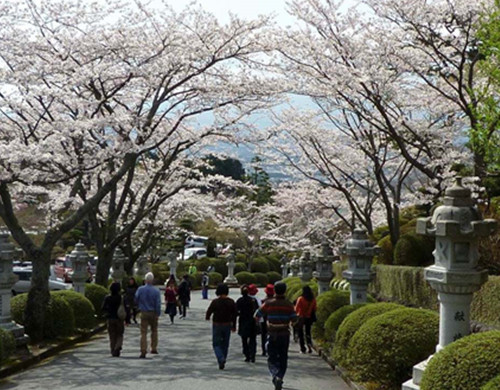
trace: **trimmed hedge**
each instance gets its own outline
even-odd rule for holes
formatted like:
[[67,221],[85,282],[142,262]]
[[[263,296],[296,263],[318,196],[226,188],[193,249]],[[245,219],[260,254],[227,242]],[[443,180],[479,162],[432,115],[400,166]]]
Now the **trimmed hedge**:
[[399,386],[411,377],[412,367],[432,354],[438,341],[439,327],[439,317],[437,313],[428,310],[405,308],[392,311],[376,316],[365,322],[353,336],[348,348],[347,357],[349,364],[349,370],[355,380],[365,383],[375,383],[384,389]]
[[489,325],[500,326],[500,276],[489,276],[488,280],[474,296],[471,307],[471,317],[475,320]]
[[350,293],[346,291],[330,290],[318,296],[317,301],[317,312],[316,310],[317,321],[314,323],[313,328],[314,338],[321,340],[324,340],[324,329],[325,323],[330,315],[334,312],[340,308],[344,306],[349,305],[350,301]]
[[228,269],[226,264],[228,260],[221,258],[217,258],[215,259],[211,259],[211,263],[214,267],[214,271],[222,275],[223,278],[227,277],[228,273]]
[[207,270],[210,266],[212,263],[210,259],[206,257],[204,258],[196,259],[194,263],[197,269],[197,271],[202,272],[207,271]]
[[377,242],[377,246],[381,247],[381,253],[375,256],[373,262],[375,264],[386,264],[388,265],[393,264],[394,249],[390,239],[390,235],[387,235]]
[[235,276],[238,273],[243,272],[247,272],[247,267],[245,263],[240,262],[236,262],[235,265],[235,267],[233,273]]
[[86,284],[85,289],[85,296],[92,304],[94,308],[95,312],[98,317],[102,317],[102,306],[104,299],[109,293],[108,289],[100,285],[92,283],[93,284]]
[[223,282],[223,275],[217,272],[213,271],[208,274],[209,278],[209,285],[216,286],[221,283]]
[[489,381],[486,385],[481,388],[481,390],[500,390],[500,375]]
[[352,338],[362,325],[372,318],[384,313],[403,308],[403,306],[392,303],[377,303],[375,304],[369,304],[353,312],[346,317],[339,327],[336,334],[334,347],[332,352],[332,356],[335,361],[341,365],[347,367],[348,365],[347,352]]
[[95,314],[95,310],[93,305],[90,300],[83,295],[72,290],[63,290],[59,291],[50,292],[52,296],[59,296],[63,298],[72,308],[75,319],[75,327],[81,329],[92,329],[95,325],[96,321]]
[[331,314],[330,315],[325,323],[324,328],[324,336],[325,340],[329,343],[334,343],[335,339],[336,332],[343,321],[348,315],[362,307],[367,305],[365,302],[360,304],[350,305],[343,306]]
[[398,240],[394,249],[394,265],[419,266],[426,266],[434,263],[434,258],[432,253],[434,249],[434,237],[427,237],[413,233],[408,233],[400,236],[399,240]]
[[240,285],[245,284],[256,284],[257,280],[254,274],[251,273],[246,271],[241,271],[243,272],[238,272],[238,273],[234,275],[238,281],[238,282]]
[[268,261],[264,258],[258,257],[253,260],[251,264],[251,272],[254,273],[264,273],[264,274],[270,271],[270,267]]
[[266,286],[268,282],[268,278],[266,274],[265,273],[255,272],[257,273],[253,273],[253,274],[256,279],[256,284],[261,287],[265,287]]
[[13,334],[9,331],[0,328],[0,358],[2,361],[6,359],[13,354],[16,348],[16,342]]
[[271,271],[269,272],[266,273],[266,274],[268,278],[268,283],[273,284],[276,282],[281,280],[281,274],[277,272]]
[[24,325],[24,313],[27,303],[28,293],[22,293],[24,294],[19,294],[11,298],[10,302],[11,310],[11,316],[13,321],[19,324]]
[[500,331],[492,331],[470,335],[450,344],[435,355],[429,362],[422,378],[421,387],[422,390],[447,390],[451,389],[470,390],[475,390],[480,389],[500,373]]

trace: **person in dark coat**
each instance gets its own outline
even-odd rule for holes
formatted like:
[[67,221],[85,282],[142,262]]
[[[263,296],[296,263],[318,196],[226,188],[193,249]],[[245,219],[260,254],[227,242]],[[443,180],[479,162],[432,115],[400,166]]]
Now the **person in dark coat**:
[[124,298],[124,304],[126,312],[126,316],[125,323],[130,326],[132,316],[133,314],[133,320],[136,325],[137,323],[136,317],[138,312],[137,307],[135,300],[135,294],[139,286],[136,281],[132,276],[129,280],[129,284],[126,288]]
[[189,306],[190,298],[191,284],[189,280],[189,276],[187,274],[183,276],[183,280],[181,282],[178,287],[177,292],[181,307],[180,309],[181,313],[180,314],[180,318],[183,319],[185,318],[187,313],[187,309]]
[[105,315],[107,320],[107,327],[109,336],[111,355],[114,357],[119,357],[122,348],[124,329],[124,324],[123,320],[120,320],[118,316],[118,310],[122,300],[120,293],[121,288],[121,284],[116,282],[111,284],[110,289],[111,294],[105,297],[102,307],[102,311]]
[[243,353],[245,356],[245,362],[255,362],[256,348],[257,324],[254,318],[254,315],[258,307],[257,301],[253,298],[249,296],[248,287],[244,284],[241,288],[242,297],[239,298],[236,303],[238,319],[238,333],[242,339]]

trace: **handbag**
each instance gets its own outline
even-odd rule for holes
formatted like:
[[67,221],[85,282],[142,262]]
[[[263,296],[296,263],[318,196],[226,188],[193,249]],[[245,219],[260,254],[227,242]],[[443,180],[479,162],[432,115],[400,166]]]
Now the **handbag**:
[[124,304],[124,302],[123,298],[121,298],[121,302],[117,311],[118,320],[119,319],[122,321],[124,321],[126,317],[126,312]]

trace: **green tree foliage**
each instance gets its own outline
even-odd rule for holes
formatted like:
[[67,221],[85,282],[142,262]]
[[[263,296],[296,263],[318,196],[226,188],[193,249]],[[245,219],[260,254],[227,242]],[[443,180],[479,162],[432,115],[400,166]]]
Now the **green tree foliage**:
[[272,187],[270,180],[269,174],[264,170],[260,164],[263,160],[257,156],[252,159],[253,170],[247,177],[247,181],[257,187],[252,193],[247,196],[252,201],[256,202],[257,206],[260,206],[272,202],[272,197],[274,193]]
[[209,165],[204,167],[200,170],[206,175],[219,175],[232,178],[233,180],[243,181],[245,176],[245,170],[240,160],[232,158],[221,158],[212,154],[205,157],[204,160]]

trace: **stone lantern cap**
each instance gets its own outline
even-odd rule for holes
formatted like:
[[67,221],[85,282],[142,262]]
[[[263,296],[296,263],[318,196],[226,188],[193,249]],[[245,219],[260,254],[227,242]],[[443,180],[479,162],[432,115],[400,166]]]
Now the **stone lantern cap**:
[[420,218],[417,221],[416,232],[420,235],[457,237],[466,238],[485,237],[493,234],[497,227],[497,221],[493,219],[489,219],[483,220],[479,211],[474,207],[470,189],[466,188],[462,186],[462,178],[457,177],[454,185],[450,187],[445,191],[444,204],[436,208],[432,217]]
[[75,246],[73,251],[68,255],[72,260],[79,259],[83,258],[88,261],[89,256],[88,252],[87,252],[84,244],[80,241]]
[[9,234],[5,233],[0,233],[0,259],[5,260],[11,261],[14,257],[16,251],[15,247],[9,240]]
[[341,249],[341,253],[350,257],[352,256],[355,257],[361,256],[366,257],[372,257],[380,253],[381,249],[377,246],[373,245],[368,239],[365,229],[356,228],[353,232],[351,238],[348,239],[345,244]]

